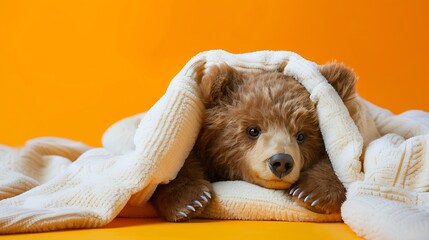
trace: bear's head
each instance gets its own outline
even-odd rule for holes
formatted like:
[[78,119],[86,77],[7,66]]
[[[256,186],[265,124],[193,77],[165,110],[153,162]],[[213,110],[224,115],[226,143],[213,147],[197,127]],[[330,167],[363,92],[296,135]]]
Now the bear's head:
[[[203,163],[205,172],[212,181],[227,180],[244,180],[267,188],[280,189],[287,189],[298,180],[301,171],[307,168],[326,155],[323,141],[319,126],[315,104],[310,99],[309,94],[305,88],[293,78],[278,72],[242,72],[224,64],[209,68],[199,82],[202,98],[206,108],[203,126],[194,149]],[[337,91],[347,106],[349,102],[355,100],[355,86],[356,78],[353,71],[341,64],[331,63],[320,67],[321,72]]]

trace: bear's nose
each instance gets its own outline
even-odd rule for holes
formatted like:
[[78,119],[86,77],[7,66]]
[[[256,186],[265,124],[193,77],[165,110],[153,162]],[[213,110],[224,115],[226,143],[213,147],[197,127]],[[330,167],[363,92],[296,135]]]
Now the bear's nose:
[[268,164],[270,168],[270,169],[278,178],[282,178],[291,172],[292,168],[293,170],[294,161],[291,155],[282,153],[279,153],[272,156],[268,159]]

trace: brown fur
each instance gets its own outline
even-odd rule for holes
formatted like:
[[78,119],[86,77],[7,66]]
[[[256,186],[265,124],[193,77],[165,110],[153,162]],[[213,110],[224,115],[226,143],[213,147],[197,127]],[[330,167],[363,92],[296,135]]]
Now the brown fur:
[[[274,127],[287,131],[290,135],[294,135],[299,131],[306,131],[308,140],[302,146],[301,150],[306,168],[311,165],[313,160],[323,151],[323,145],[317,121],[314,104],[309,101],[309,93],[293,79],[276,72],[267,72],[255,74],[240,74],[228,66],[224,65],[216,69],[212,69],[210,73],[203,81],[209,85],[213,81],[222,82],[223,86],[217,89],[224,94],[212,91],[207,95],[203,95],[203,99],[213,96],[222,95],[221,99],[214,106],[212,98],[206,110],[205,119],[196,148],[198,157],[205,160],[203,164],[211,181],[226,180],[245,180],[253,183],[255,181],[246,177],[252,175],[244,165],[245,161],[245,153],[255,146],[255,140],[249,138],[246,134],[246,129],[250,126],[258,126],[262,131]],[[213,80],[211,74],[216,76],[233,77],[219,80],[218,78]],[[218,72],[223,73],[227,72],[230,74],[218,74]]]
[[[248,73],[240,72],[226,65],[212,67],[200,80],[201,95],[206,107],[204,123],[194,148],[176,179],[170,183],[158,188],[152,200],[160,213],[169,221],[180,221],[197,216],[210,202],[210,198],[205,197],[204,191],[212,193],[210,182],[222,180],[243,180],[269,188],[296,190],[292,198],[299,204],[316,212],[327,213],[337,212],[345,198],[345,190],[333,171],[325,150],[319,127],[315,105],[310,101],[308,91],[294,79],[276,72]],[[339,93],[347,106],[352,104],[355,99],[355,92],[354,88],[356,79],[353,71],[340,64],[332,63],[321,67],[320,71]],[[267,167],[267,159],[277,153],[287,153],[293,157],[295,164],[292,172],[282,179],[273,175]],[[256,140],[247,134],[248,127],[256,127],[262,131]],[[306,135],[303,143],[297,143],[296,135],[302,132]],[[311,203],[317,199],[317,203],[312,207]]]

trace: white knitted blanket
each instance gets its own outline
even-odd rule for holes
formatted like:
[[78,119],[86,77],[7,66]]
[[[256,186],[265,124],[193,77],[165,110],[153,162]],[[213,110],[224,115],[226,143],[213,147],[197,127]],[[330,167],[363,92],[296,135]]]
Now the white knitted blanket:
[[205,218],[226,219],[272,220],[297,221],[344,221],[359,235],[369,239],[423,239],[429,236],[429,125],[429,113],[412,111],[396,116],[361,99],[356,107],[357,111],[351,116],[336,92],[320,73],[316,65],[291,52],[277,51],[264,51],[242,54],[232,54],[219,50],[200,53],[191,59],[172,81],[165,94],[148,112],[125,119],[111,126],[103,137],[103,148],[91,148],[79,142],[57,138],[40,138],[31,140],[23,148],[17,149],[0,145],[0,233],[38,232],[70,228],[90,228],[103,226],[119,214],[123,216],[152,215],[154,211],[146,203],[158,184],[167,182],[175,177],[196,140],[201,125],[203,105],[198,95],[196,80],[213,64],[225,63],[242,71],[279,71],[292,76],[304,85],[311,94],[311,100],[316,102],[322,132],[327,150],[336,173],[348,190],[347,199],[343,206],[341,215],[323,215],[311,212],[295,204],[281,191],[266,189],[248,183],[237,181],[214,183],[216,197],[204,214]]

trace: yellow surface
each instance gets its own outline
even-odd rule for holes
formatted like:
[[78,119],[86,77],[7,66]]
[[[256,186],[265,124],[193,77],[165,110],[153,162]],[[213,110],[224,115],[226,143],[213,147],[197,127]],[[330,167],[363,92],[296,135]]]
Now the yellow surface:
[[427,63],[429,52],[429,1],[375,1],[371,0],[353,1],[331,0],[305,1],[270,0],[260,1],[247,0],[243,1],[218,0],[214,1],[148,1],[62,0],[14,1],[0,0],[0,143],[11,145],[22,145],[27,139],[43,135],[51,135],[77,139],[93,145],[100,145],[100,136],[107,126],[125,116],[148,110],[164,92],[170,80],[193,55],[204,50],[221,48],[233,52],[244,52],[266,49],[294,51],[309,59],[322,63],[334,59],[344,62],[353,67],[361,78],[358,86],[360,94],[373,102],[398,112],[411,108],[429,110]]
[[322,240],[339,239],[343,240],[348,239],[360,239],[344,223],[304,223],[257,221],[223,221],[195,220],[185,223],[170,223],[162,221],[158,219],[130,219],[118,218],[104,228],[100,229],[89,229],[51,232],[47,233],[25,234],[6,236],[0,237],[5,240],[25,240],[29,239],[58,240],[58,239],[65,240],[107,239],[111,240],[116,239],[125,239],[129,240],[138,239],[170,239],[201,240],[206,239],[225,240],[230,239],[234,240],[239,239],[261,239],[265,240],[270,239],[303,239]]

